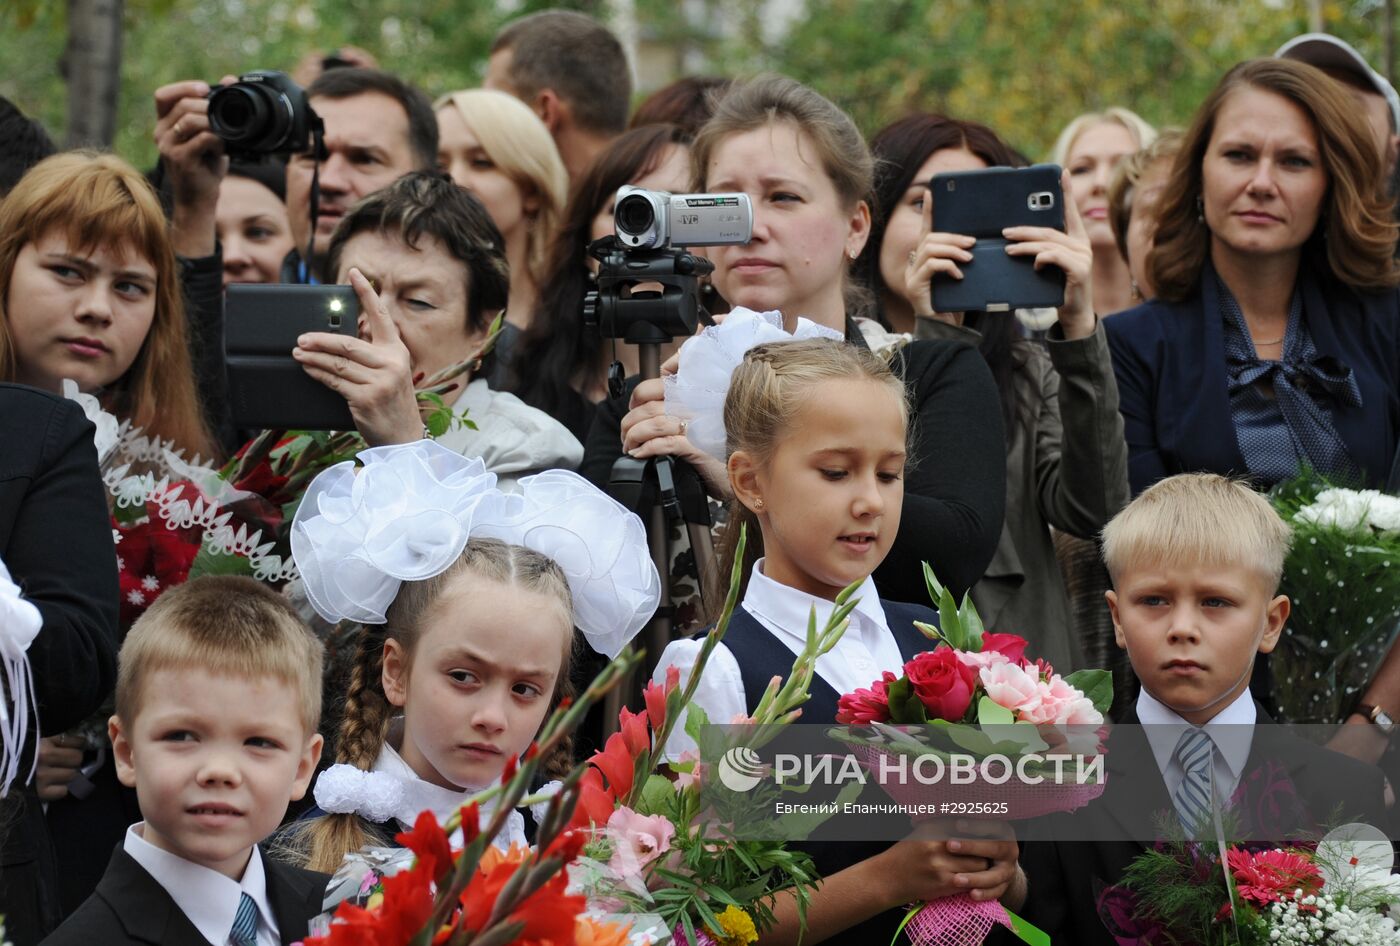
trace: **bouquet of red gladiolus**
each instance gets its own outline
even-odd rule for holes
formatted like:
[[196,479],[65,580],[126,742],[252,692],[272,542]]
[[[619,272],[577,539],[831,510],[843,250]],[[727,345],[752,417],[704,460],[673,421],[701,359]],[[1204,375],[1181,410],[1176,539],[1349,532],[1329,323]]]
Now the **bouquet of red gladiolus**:
[[[536,848],[501,850],[490,845],[535,780],[542,760],[580,723],[588,708],[622,679],[638,658],[625,651],[574,701],[562,701],[521,759],[509,761],[498,786],[478,795],[441,826],[430,812],[420,814],[413,830],[396,838],[415,856],[410,868],[376,880],[377,888],[363,907],[346,901],[338,907],[327,931],[304,939],[302,946],[468,946],[528,946],[616,946],[626,941],[626,930],[585,917],[586,898],[569,893],[565,866],[577,858],[589,835],[578,827],[587,817],[576,806],[585,766],[576,767],[553,796],[540,822]],[[491,819],[481,825],[479,804],[494,797],[497,801]],[[454,851],[448,841],[460,827],[464,847]]]

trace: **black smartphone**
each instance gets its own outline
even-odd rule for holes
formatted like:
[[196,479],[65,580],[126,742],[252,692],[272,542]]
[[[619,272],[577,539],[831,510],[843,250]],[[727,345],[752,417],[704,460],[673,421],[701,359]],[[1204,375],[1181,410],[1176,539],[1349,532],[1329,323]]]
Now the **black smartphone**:
[[1064,301],[1065,276],[1060,268],[1051,265],[1036,271],[1032,257],[1012,257],[1005,252],[1009,241],[1001,235],[1004,228],[1015,226],[1041,226],[1065,230],[1060,166],[1043,164],[1022,168],[991,168],[934,175],[929,185],[933,196],[932,231],[974,236],[973,261],[957,264],[965,277],[961,280],[936,275],[931,284],[932,306],[938,312],[988,311],[1005,312],[1021,308],[1059,307]]
[[231,416],[236,426],[248,428],[354,430],[354,423],[344,397],[312,378],[291,355],[300,335],[309,332],[328,332],[355,337],[361,306],[350,285],[230,284],[224,293],[225,356]]

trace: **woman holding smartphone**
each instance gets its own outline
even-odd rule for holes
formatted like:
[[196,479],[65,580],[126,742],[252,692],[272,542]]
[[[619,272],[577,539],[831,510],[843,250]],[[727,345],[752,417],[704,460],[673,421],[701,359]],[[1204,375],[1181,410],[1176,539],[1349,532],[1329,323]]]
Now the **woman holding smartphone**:
[[[714,117],[703,127],[692,148],[692,186],[697,192],[743,191],[751,197],[754,215],[752,240],[748,245],[710,248],[715,288],[733,305],[760,311],[778,309],[791,325],[800,316],[843,332],[852,344],[866,344],[854,317],[872,313],[868,293],[859,287],[850,270],[870,236],[869,196],[873,173],[871,154],[850,118],[817,93],[786,77],[768,76],[734,86],[717,105]],[[1004,448],[994,386],[983,361],[971,348],[957,342],[911,342],[891,356],[916,412],[917,444],[907,477],[904,515],[893,550],[874,577],[883,597],[903,601],[926,601],[920,566],[925,560],[958,595],[980,578],[993,553],[1001,528],[1004,498]],[[724,466],[689,443],[679,419],[665,413],[661,380],[637,383],[623,398],[604,402],[591,432],[581,473],[605,485],[613,463],[624,451],[638,459],[667,455],[683,458],[699,471],[712,496],[728,498]]]
[[[360,338],[320,332],[304,334],[293,354],[310,375],[345,397],[357,427],[371,446],[409,442],[425,436],[415,388],[415,378],[431,377],[470,358],[479,349],[496,314],[507,306],[510,273],[501,236],[482,204],[472,194],[437,173],[412,172],[358,203],[339,223],[328,247],[329,272],[354,287],[361,302]],[[459,374],[457,391],[446,399],[456,413],[465,412],[476,428],[457,426],[434,439],[463,455],[479,456],[504,484],[536,470],[577,467],[583,448],[561,423],[489,384],[489,364]]]
[[992,563],[971,593],[988,628],[1014,629],[1032,641],[1031,653],[1067,670],[1083,666],[1083,644],[1073,631],[1065,582],[1056,560],[1051,527],[1085,538],[1093,537],[1128,499],[1127,456],[1106,337],[1093,310],[1090,271],[1093,252],[1069,188],[1064,187],[1066,233],[1046,228],[1008,228],[1008,253],[1062,269],[1066,277],[1065,299],[1044,348],[1023,338],[1010,313],[935,312],[931,303],[931,279],[962,279],[959,264],[970,260],[971,236],[931,232],[933,205],[929,185],[934,174],[1014,165],[1014,155],[993,131],[984,125],[923,113],[903,119],[878,132],[870,145],[882,171],[875,182],[872,238],[858,264],[891,324],[913,322],[916,337],[966,341],[982,352],[998,385],[1007,464],[1006,518]]

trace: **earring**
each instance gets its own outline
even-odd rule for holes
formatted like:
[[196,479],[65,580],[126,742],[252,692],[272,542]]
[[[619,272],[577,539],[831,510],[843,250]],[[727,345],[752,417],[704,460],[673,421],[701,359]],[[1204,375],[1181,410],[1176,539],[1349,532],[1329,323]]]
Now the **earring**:
[[1197,218],[1198,222],[1204,220],[1203,205],[1203,196],[1198,194],[1195,201],[1196,202]]
[[851,261],[855,261],[859,255],[858,251],[854,250],[848,250],[848,256]]
[[762,509],[764,505],[764,500],[760,497],[755,500],[755,507],[758,509]]

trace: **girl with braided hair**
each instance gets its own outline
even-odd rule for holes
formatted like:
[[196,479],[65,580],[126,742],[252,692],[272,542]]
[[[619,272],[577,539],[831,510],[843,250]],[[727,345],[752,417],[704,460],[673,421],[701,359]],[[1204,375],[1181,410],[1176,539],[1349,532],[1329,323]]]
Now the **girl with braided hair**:
[[[573,472],[555,470],[518,481],[519,492],[503,493],[480,458],[466,458],[432,441],[362,450],[359,467],[348,461],[323,472],[310,486],[293,523],[292,548],[310,603],[325,620],[360,622],[355,664],[344,698],[334,765],[319,776],[314,792],[316,806],[279,840],[292,859],[334,873],[365,847],[385,848],[425,810],[445,821],[473,794],[497,782],[511,758],[525,753],[551,710],[567,697],[576,626],[589,645],[612,658],[651,617],[659,599],[659,583],[640,520]],[[527,818],[513,811],[498,844],[528,841]],[[552,761],[556,775],[572,764],[565,745]]]

